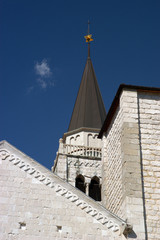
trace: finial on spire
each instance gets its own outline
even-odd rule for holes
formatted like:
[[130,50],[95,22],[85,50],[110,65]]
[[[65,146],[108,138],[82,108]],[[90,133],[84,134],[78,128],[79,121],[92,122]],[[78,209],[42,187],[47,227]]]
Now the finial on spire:
[[89,34],[89,25],[90,23],[88,19],[88,21],[88,36]]
[[84,36],[84,38],[85,38],[87,43],[90,43],[88,42],[93,41],[92,36],[93,35],[89,33],[89,25],[90,23],[88,19],[88,35]]
[[93,41],[92,36],[93,35],[89,33],[89,25],[90,23],[88,19],[88,35],[84,36],[84,39],[85,37],[87,44],[88,42],[88,58],[90,58],[90,42]]

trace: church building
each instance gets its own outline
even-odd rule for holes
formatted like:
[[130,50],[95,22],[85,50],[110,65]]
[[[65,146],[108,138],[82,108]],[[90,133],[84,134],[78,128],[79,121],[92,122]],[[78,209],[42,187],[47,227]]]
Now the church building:
[[59,141],[59,146],[53,166],[52,172],[5,141],[0,142],[0,240],[51,240],[56,239],[81,240],[123,240],[127,239],[146,240],[160,240],[160,88],[136,86],[121,84],[107,114],[103,102],[98,85],[90,56],[90,43],[93,39],[89,31],[86,40],[88,47],[88,55],[80,86],[69,125],[68,130]]

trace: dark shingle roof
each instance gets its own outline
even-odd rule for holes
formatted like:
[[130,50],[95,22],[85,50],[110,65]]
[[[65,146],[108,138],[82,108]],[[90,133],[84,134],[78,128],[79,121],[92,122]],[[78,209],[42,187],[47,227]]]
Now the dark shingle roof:
[[101,128],[106,116],[106,112],[98,85],[93,67],[90,57],[88,57],[83,74],[80,86],[75,104],[70,122],[69,126],[68,131],[71,131],[82,127],[91,128],[96,128],[100,129]]

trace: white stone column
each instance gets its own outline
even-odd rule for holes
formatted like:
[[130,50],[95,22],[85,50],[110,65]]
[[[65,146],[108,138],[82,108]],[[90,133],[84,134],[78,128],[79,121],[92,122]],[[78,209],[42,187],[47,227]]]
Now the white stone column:
[[89,195],[89,188],[90,180],[92,179],[88,178],[87,178],[85,183],[86,185],[86,195],[90,196]]

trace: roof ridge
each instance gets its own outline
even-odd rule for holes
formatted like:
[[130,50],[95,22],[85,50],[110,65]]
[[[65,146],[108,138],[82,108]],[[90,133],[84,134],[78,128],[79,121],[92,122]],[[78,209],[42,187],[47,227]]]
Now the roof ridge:
[[106,132],[111,122],[113,116],[116,110],[119,105],[119,101],[120,97],[121,94],[124,89],[127,90],[133,91],[142,92],[160,93],[160,88],[155,87],[151,87],[141,86],[133,85],[123,84],[124,83],[120,84],[118,89],[113,100],[109,110],[107,114],[103,124],[99,133],[99,134],[98,138],[102,138],[104,132]]
[[[40,164],[29,157],[25,154],[19,151],[17,155],[16,154],[17,149],[7,142],[3,141],[4,142],[0,142],[0,156],[3,161],[8,161],[33,177],[48,187],[52,188],[57,193],[74,203],[78,207],[79,207],[88,214],[89,214],[98,221],[109,229],[118,234],[122,234],[127,227],[128,230],[128,226],[125,221],[121,219],[117,216],[113,214],[105,208],[97,203],[92,199],[81,192],[68,183],[64,182],[63,180]],[[12,155],[11,150],[13,153]]]

